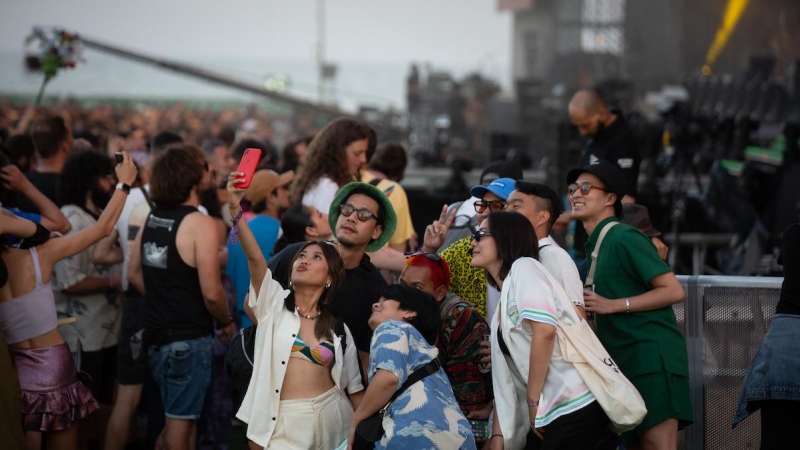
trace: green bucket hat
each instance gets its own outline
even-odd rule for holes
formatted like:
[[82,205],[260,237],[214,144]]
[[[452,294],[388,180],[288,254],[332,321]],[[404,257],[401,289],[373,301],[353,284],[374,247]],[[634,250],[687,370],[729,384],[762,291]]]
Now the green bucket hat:
[[333,200],[329,212],[328,223],[336,236],[336,224],[340,215],[340,206],[356,190],[373,199],[377,202],[383,211],[382,223],[383,229],[381,235],[376,239],[371,241],[365,250],[368,252],[373,252],[383,247],[390,239],[394,234],[397,224],[397,220],[395,212],[392,205],[384,193],[379,189],[371,184],[360,182],[350,182],[339,190]]

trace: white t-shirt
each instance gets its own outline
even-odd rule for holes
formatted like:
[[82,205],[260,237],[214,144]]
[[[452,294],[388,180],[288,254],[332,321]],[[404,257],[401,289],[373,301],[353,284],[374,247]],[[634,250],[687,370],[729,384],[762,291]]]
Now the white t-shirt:
[[[496,409],[507,447],[513,448],[524,441],[530,422],[526,403],[531,341],[531,329],[523,319],[558,327],[558,320],[568,325],[581,321],[575,308],[562,309],[555,296],[561,288],[540,262],[532,258],[524,257],[514,262],[510,271],[504,282],[497,317],[492,323],[492,377],[495,396]],[[544,427],[559,417],[574,412],[596,400],[572,363],[565,361],[557,342],[553,348],[540,398],[535,421],[535,427]],[[512,357],[494,357],[503,355],[496,337],[500,329]]]
[[330,178],[326,176],[323,176],[304,193],[302,200],[303,205],[313,206],[323,213],[328,213],[334,198],[340,187]]
[[566,251],[565,252],[552,237],[548,236],[538,241],[539,247],[539,260],[558,283],[563,287],[572,303],[579,306],[584,307],[583,294],[583,285],[579,273],[575,264]]
[[463,202],[459,207],[456,212],[456,218],[452,226],[462,227],[466,225],[470,218],[474,217],[478,214],[475,210],[474,203],[482,199],[477,198],[473,196]]
[[[123,291],[127,290],[129,286],[127,275],[130,257],[128,245],[128,239],[135,240],[135,234],[129,237],[129,219],[131,214],[137,206],[146,202],[146,199],[142,191],[143,188],[135,188],[131,190],[126,199],[121,213],[115,227],[119,235],[119,241],[123,254],[122,273],[121,282]],[[143,187],[149,190],[149,184]]]

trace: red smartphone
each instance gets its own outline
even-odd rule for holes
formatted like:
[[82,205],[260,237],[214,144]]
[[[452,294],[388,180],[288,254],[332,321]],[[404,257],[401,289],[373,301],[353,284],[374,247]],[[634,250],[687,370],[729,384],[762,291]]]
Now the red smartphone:
[[244,173],[243,179],[246,181],[236,184],[236,187],[245,189],[250,186],[256,168],[260,160],[262,151],[256,148],[247,148],[244,153],[238,167],[237,172],[241,172]]

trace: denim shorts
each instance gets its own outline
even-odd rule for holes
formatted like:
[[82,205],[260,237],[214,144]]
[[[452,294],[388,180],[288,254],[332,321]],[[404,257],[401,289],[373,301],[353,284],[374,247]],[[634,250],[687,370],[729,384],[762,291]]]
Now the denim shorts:
[[202,412],[204,399],[211,380],[212,348],[212,336],[201,338],[174,342],[160,346],[152,346],[148,348],[148,357],[152,375],[159,387],[163,402],[166,417],[187,420],[196,420]]

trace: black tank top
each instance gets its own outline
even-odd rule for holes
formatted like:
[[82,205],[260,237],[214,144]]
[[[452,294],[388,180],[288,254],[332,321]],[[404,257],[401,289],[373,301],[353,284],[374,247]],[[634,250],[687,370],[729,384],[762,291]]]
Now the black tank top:
[[174,341],[195,339],[213,334],[212,317],[206,308],[200,285],[197,269],[190,266],[183,261],[176,246],[176,235],[182,221],[188,214],[198,211],[192,206],[180,206],[172,209],[153,208],[150,213],[142,233],[141,248],[142,269],[146,295],[144,313],[144,334],[143,339],[146,345],[163,345]]

